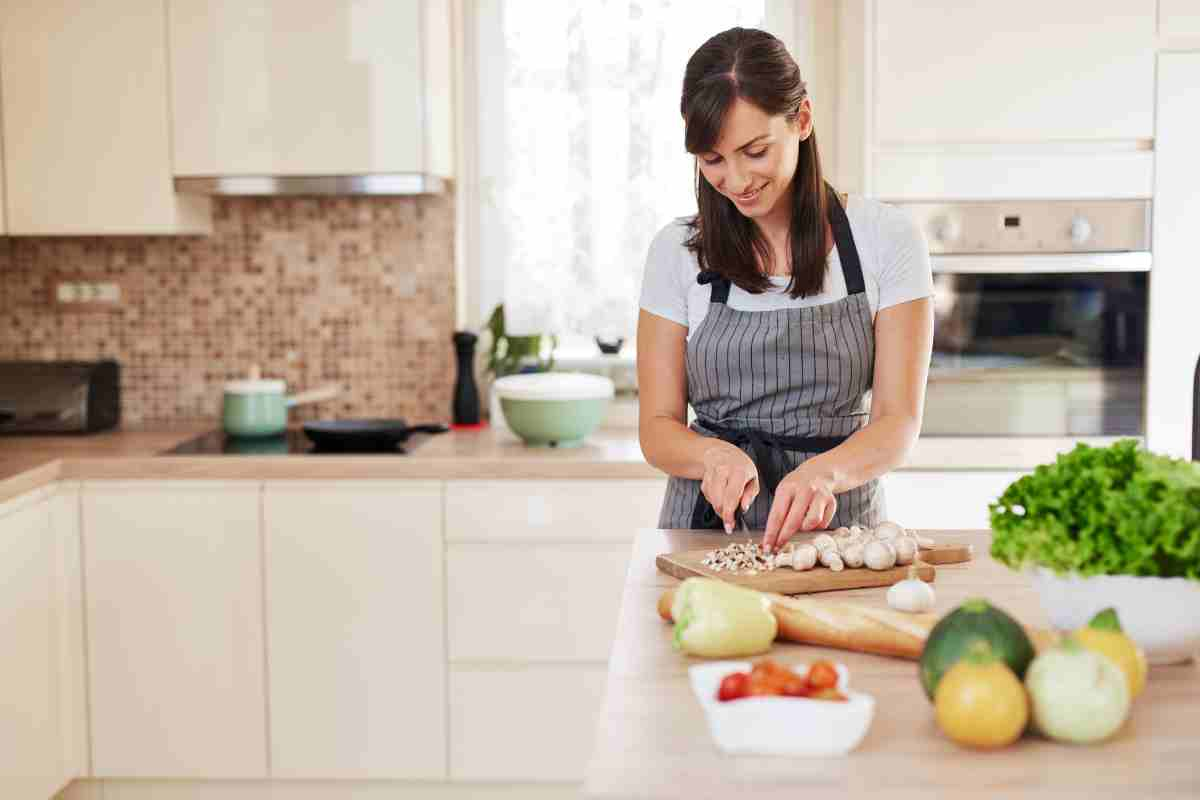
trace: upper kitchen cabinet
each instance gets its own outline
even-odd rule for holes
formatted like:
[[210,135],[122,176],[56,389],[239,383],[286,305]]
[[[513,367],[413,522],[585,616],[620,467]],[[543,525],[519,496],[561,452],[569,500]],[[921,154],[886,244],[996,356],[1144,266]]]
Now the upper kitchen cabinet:
[[453,175],[453,96],[450,0],[168,0],[176,175],[181,176],[321,176],[389,174]]
[[881,145],[1151,139],[1154,131],[1155,0],[1012,0],[1003,4],[881,1],[876,4],[878,73],[875,139]]
[[208,198],[176,196],[172,180],[164,0],[113,0],[102,3],[50,1],[0,3],[0,68],[7,233],[30,235],[168,234],[211,231],[211,207]]
[[[1153,163],[1156,0],[1017,0],[1000,4],[858,0],[864,3],[862,57],[844,63],[847,70],[865,69],[866,98],[859,102],[848,89],[846,102],[860,114],[868,158],[865,171],[867,192],[885,199],[972,199],[1064,197],[1149,197],[1153,189]],[[858,121],[851,115],[847,135],[854,133]],[[853,30],[848,45],[855,46]]]

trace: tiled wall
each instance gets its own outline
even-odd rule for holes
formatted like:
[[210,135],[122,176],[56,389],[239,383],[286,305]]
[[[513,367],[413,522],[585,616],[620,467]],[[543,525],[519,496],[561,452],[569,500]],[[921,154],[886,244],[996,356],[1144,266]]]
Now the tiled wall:
[[[285,378],[290,392],[334,382],[344,391],[339,399],[293,411],[293,419],[400,415],[412,422],[448,421],[454,365],[451,337],[455,319],[454,197],[218,198],[214,204],[214,234],[206,237],[0,238],[0,359],[119,359],[123,369],[123,409],[127,425],[218,418],[223,383],[259,363],[265,376]],[[51,286],[56,275],[102,277],[119,281],[125,296],[119,308],[108,312],[59,311],[50,304]]]

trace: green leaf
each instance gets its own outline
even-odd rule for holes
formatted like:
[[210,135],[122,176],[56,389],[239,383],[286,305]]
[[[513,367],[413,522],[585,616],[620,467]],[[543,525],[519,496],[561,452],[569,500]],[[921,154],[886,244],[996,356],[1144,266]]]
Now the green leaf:
[[1200,464],[1146,452],[1135,439],[1125,439],[1103,448],[1081,444],[1009,485],[989,509],[993,534],[992,557],[1017,570],[1034,563],[1059,572],[1075,572],[1082,575],[1121,574],[1200,579]]

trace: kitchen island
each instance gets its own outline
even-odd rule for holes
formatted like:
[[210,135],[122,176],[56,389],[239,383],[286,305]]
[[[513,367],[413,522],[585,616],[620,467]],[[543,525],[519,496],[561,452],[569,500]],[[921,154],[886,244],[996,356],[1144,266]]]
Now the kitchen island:
[[[1200,670],[1195,663],[1151,668],[1147,690],[1135,702],[1130,718],[1113,740],[1094,746],[1069,746],[1030,736],[999,752],[976,752],[957,746],[940,733],[918,680],[915,662],[777,641],[770,655],[788,663],[827,658],[847,664],[852,688],[875,696],[875,718],[865,740],[848,756],[837,758],[730,757],[720,753],[711,740],[702,711],[688,684],[687,667],[699,662],[672,649],[671,626],[660,619],[655,608],[661,593],[679,582],[655,569],[655,556],[661,553],[720,545],[723,537],[693,532],[642,530],[637,535],[626,581],[593,756],[586,773],[585,796],[599,798],[794,798],[1004,797],[1067,797],[1200,798]],[[974,544],[974,562],[937,567],[935,611],[946,612],[971,596],[983,596],[1030,626],[1048,625],[1029,580],[992,560],[988,554],[989,531],[926,531],[938,541],[965,541]],[[838,592],[836,597],[886,607],[883,588]],[[821,736],[819,731],[797,731],[797,735]]]

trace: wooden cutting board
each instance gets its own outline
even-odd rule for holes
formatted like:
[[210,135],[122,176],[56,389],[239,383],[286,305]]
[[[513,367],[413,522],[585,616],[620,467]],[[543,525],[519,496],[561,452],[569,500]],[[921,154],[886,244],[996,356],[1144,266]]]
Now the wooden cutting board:
[[[715,578],[761,591],[788,595],[861,588],[889,586],[907,577],[910,567],[904,566],[878,571],[865,568],[847,568],[837,572],[819,565],[810,570],[798,571],[785,567],[752,575],[739,575],[726,572],[715,572],[702,565],[702,560],[711,548],[662,554],[657,556],[656,565],[660,571],[680,579],[696,576]],[[966,562],[972,559],[972,546],[968,544],[938,543],[932,549],[918,551],[923,565],[917,569],[922,580],[932,582],[935,577],[935,564],[949,564]],[[729,542],[760,540],[730,537]]]

